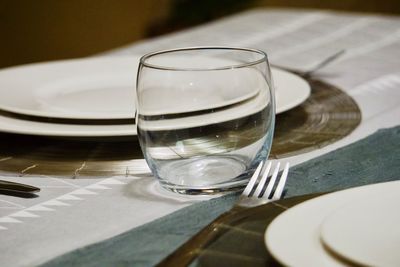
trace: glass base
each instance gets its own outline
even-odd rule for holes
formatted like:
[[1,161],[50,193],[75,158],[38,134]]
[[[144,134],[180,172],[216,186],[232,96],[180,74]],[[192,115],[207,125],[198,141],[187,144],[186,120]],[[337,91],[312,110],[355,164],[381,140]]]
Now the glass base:
[[163,187],[171,191],[182,194],[198,195],[214,194],[241,190],[247,183],[252,170],[247,170],[245,158],[234,156],[208,156],[184,160],[172,161],[164,164],[156,175]]
[[188,195],[211,195],[225,193],[235,192],[243,190],[246,185],[247,185],[248,181],[248,179],[244,180],[242,180],[235,182],[231,182],[227,184],[220,184],[216,186],[210,187],[191,187],[183,186],[172,184],[166,182],[160,181],[160,183],[163,188],[173,192],[176,193]]

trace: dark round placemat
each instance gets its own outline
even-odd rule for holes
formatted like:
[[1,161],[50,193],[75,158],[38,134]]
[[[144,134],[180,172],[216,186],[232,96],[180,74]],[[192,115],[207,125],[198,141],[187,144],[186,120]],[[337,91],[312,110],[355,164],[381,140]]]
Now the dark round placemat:
[[[149,172],[148,168],[143,164],[144,160],[136,136],[123,138],[117,137],[99,138],[61,138],[0,133],[0,171],[1,175],[24,176],[34,175],[55,176],[67,178],[116,176],[115,175],[129,176],[133,174],[144,174]],[[322,81],[309,79],[312,90],[311,96],[302,105],[281,114],[277,115],[275,134],[270,158],[281,158],[299,154],[323,147],[344,137],[354,130],[361,121],[361,113],[353,99],[341,90]]]

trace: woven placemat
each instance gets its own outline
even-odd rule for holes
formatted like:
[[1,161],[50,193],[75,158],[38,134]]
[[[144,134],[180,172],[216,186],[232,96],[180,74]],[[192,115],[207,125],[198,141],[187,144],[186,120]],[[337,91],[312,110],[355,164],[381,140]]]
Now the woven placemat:
[[270,157],[275,158],[282,158],[296,155],[314,150],[322,147],[341,139],[349,134],[358,126],[361,121],[361,112],[355,101],[348,95],[337,87],[318,80],[308,79],[311,89],[311,96],[302,104],[296,108],[277,115],[275,133]]
[[[65,178],[84,178],[119,175],[128,176],[135,174],[145,173],[149,171],[145,163],[136,137],[111,137],[98,139],[94,138],[61,138],[0,133],[0,174],[5,175],[9,174],[13,176],[27,176],[32,175],[57,176]],[[352,98],[338,88],[318,80],[309,80],[312,90],[311,96],[301,105],[282,114],[277,115],[275,134],[271,154],[271,158],[281,158],[307,152],[330,144],[346,136],[357,127],[361,120],[361,114],[359,108]]]

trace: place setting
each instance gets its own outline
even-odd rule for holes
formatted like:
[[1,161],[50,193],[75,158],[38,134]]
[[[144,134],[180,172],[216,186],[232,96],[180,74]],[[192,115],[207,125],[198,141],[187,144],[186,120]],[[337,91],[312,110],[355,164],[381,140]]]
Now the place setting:
[[1,166],[4,171],[17,172],[26,179],[26,183],[4,181],[0,183],[0,194],[24,198],[40,198],[40,188],[29,184],[29,177],[52,176],[62,179],[79,179],[104,177],[115,175],[143,177],[150,173],[163,190],[156,191],[167,198],[168,193],[178,193],[174,200],[185,199],[191,195],[202,195],[218,201],[218,196],[229,195],[235,199],[233,207],[219,216],[159,262],[157,266],[187,266],[194,262],[198,266],[213,266],[223,264],[234,266],[395,266],[399,261],[395,252],[400,243],[394,234],[400,219],[397,213],[399,182],[390,182],[358,187],[332,193],[306,194],[281,199],[296,176],[297,168],[290,170],[284,158],[305,153],[337,141],[352,132],[361,121],[360,111],[353,99],[338,88],[314,78],[310,73],[299,75],[281,68],[271,67],[264,52],[256,49],[224,47],[189,47],[149,53],[141,57],[101,57],[36,64],[12,68],[0,71],[0,87],[11,89],[12,94],[0,90],[0,128],[4,124],[2,136],[18,146],[3,144]]
[[[253,219],[269,215],[268,220],[272,220],[265,233],[266,252],[271,254],[273,259],[285,265],[294,265],[302,262],[312,265],[327,261],[335,267],[343,261],[331,258],[333,253],[352,261],[353,254],[345,255],[341,251],[348,240],[336,239],[338,228],[335,222],[342,217],[327,214],[347,199],[333,197],[329,206],[328,195],[316,198],[289,209],[285,202],[297,203],[292,198],[281,200],[289,173],[289,165],[265,163],[268,157],[277,159],[303,153],[336,141],[351,132],[360,122],[360,112],[354,101],[339,89],[306,75],[301,76],[279,68],[270,68],[265,52],[256,49],[223,47],[190,47],[150,53],[140,57],[102,57],[37,64],[7,69],[0,72],[0,82],[7,88],[12,88],[12,94],[2,92],[0,121],[5,123],[3,136],[21,145],[17,148],[2,151],[17,154],[28,148],[32,153],[15,165],[12,154],[5,154],[1,163],[3,170],[14,171],[28,162],[33,165],[18,172],[28,180],[30,175],[57,175],[59,179],[68,178],[77,179],[122,174],[127,177],[151,172],[164,189],[184,195],[211,195],[240,191],[246,185],[238,205],[219,217],[158,265],[163,266],[185,266],[197,257],[198,261],[216,263],[213,254],[193,254],[193,251],[209,251],[204,246],[212,246],[227,237],[242,240],[260,231],[259,225],[253,223]],[[37,193],[40,189],[29,185],[4,181],[4,191],[8,194]],[[321,223],[320,246],[306,246],[310,251],[300,252],[305,242],[313,242]],[[297,232],[300,222],[307,226],[307,231]],[[317,119],[327,114],[333,119],[322,122]],[[333,223],[326,222],[321,208],[328,218],[332,217]],[[244,229],[249,223],[257,228],[248,230]],[[315,208],[307,208],[315,202],[321,204]],[[296,243],[289,240],[299,233]],[[336,112],[343,115],[339,121],[335,116]],[[272,214],[263,210],[277,208]],[[314,261],[308,262],[310,252]],[[347,194],[350,202],[354,194]],[[258,242],[249,242],[250,248]],[[27,78],[15,80],[15,76]],[[263,222],[261,229],[268,225]],[[305,142],[307,138],[315,142]],[[304,257],[291,259],[297,255]]]
[[[7,119],[15,122],[9,126],[2,126],[3,131],[22,134],[43,135],[43,131],[36,130],[34,126],[41,125],[47,136],[73,136],[80,137],[127,136],[136,135],[136,129],[125,124],[134,124],[135,112],[135,95],[134,86],[136,82],[136,72],[139,62],[140,56],[129,56],[127,57],[102,57],[42,63],[4,69],[0,73],[0,81],[4,89],[0,91],[1,95],[0,108],[3,113],[1,119],[5,123]],[[273,68],[273,74],[281,89],[277,95],[277,110],[278,114],[297,106],[306,100],[310,94],[310,86],[302,78],[283,70]],[[226,106],[230,101],[218,103]],[[298,89],[293,91],[289,89],[294,86]],[[104,127],[104,125],[113,125],[113,127]],[[25,77],[19,80],[15,77]],[[215,97],[210,93],[208,97]],[[221,94],[227,93],[221,90]],[[217,97],[225,97],[223,94]],[[242,92],[246,96],[246,92]]]
[[[64,178],[93,177],[108,175],[128,175],[144,173],[150,171],[143,162],[143,157],[137,137],[136,106],[137,105],[135,87],[137,81],[136,72],[139,66],[140,56],[99,57],[40,63],[8,68],[0,71],[0,127],[2,139],[10,141],[3,143],[0,157],[4,159],[0,163],[4,170],[24,175],[57,175]],[[315,79],[308,75],[302,76],[277,67],[271,67],[271,72],[275,89],[275,111],[277,116],[274,140],[270,154],[270,158],[281,158],[306,152],[339,140],[355,129],[361,120],[360,111],[356,103],[340,89]],[[234,121],[243,114],[253,112],[261,107],[262,97],[259,87],[261,78],[248,71],[244,74],[234,70],[233,73],[221,75],[218,83],[200,85],[201,89],[193,89],[186,98],[178,90],[167,88],[169,93],[164,96],[160,94],[161,89],[147,90],[146,99],[156,100],[160,97],[168,97],[167,105],[182,108],[172,113],[190,112],[188,119],[176,118],[167,122],[177,129],[184,127],[204,127],[212,122]],[[174,64],[188,64],[175,56],[162,56],[162,62]],[[146,121],[146,125],[162,132],[162,120]],[[224,58],[214,59],[208,55],[207,61],[222,64],[231,64],[233,60]],[[156,81],[165,78],[160,70],[150,76]],[[22,158],[15,158],[22,151],[30,151]],[[17,143],[22,145],[9,147],[7,143]],[[160,153],[160,148],[152,148],[154,153]],[[148,101],[150,105],[158,105],[157,101]],[[233,81],[226,76],[237,76]],[[207,110],[213,113],[212,117],[206,114]],[[83,163],[86,167],[79,171]],[[190,59],[199,61],[199,57]],[[29,166],[36,166],[25,171]],[[191,103],[192,98],[198,102]],[[185,77],[174,77],[178,80]]]
[[9,3],[2,8],[2,26],[9,33],[4,35],[0,76],[0,266],[89,266],[183,266],[199,267],[230,266],[400,266],[399,248],[400,134],[400,21],[396,16],[399,10],[392,2],[377,6],[372,3],[344,6],[334,2],[321,4],[321,9],[315,9],[313,3],[270,3],[234,1],[141,1],[114,1],[78,4],[49,1],[45,5]]

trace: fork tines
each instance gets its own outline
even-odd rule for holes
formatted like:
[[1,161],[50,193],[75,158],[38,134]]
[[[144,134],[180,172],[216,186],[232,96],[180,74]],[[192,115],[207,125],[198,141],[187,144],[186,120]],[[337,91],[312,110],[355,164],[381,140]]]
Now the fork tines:
[[280,166],[280,162],[278,162],[273,171],[271,176],[272,163],[271,161],[266,164],[263,162],[260,163],[242,194],[250,197],[267,198],[273,200],[281,198],[286,181],[289,167],[289,163],[286,163],[282,173],[280,177],[278,177]]

